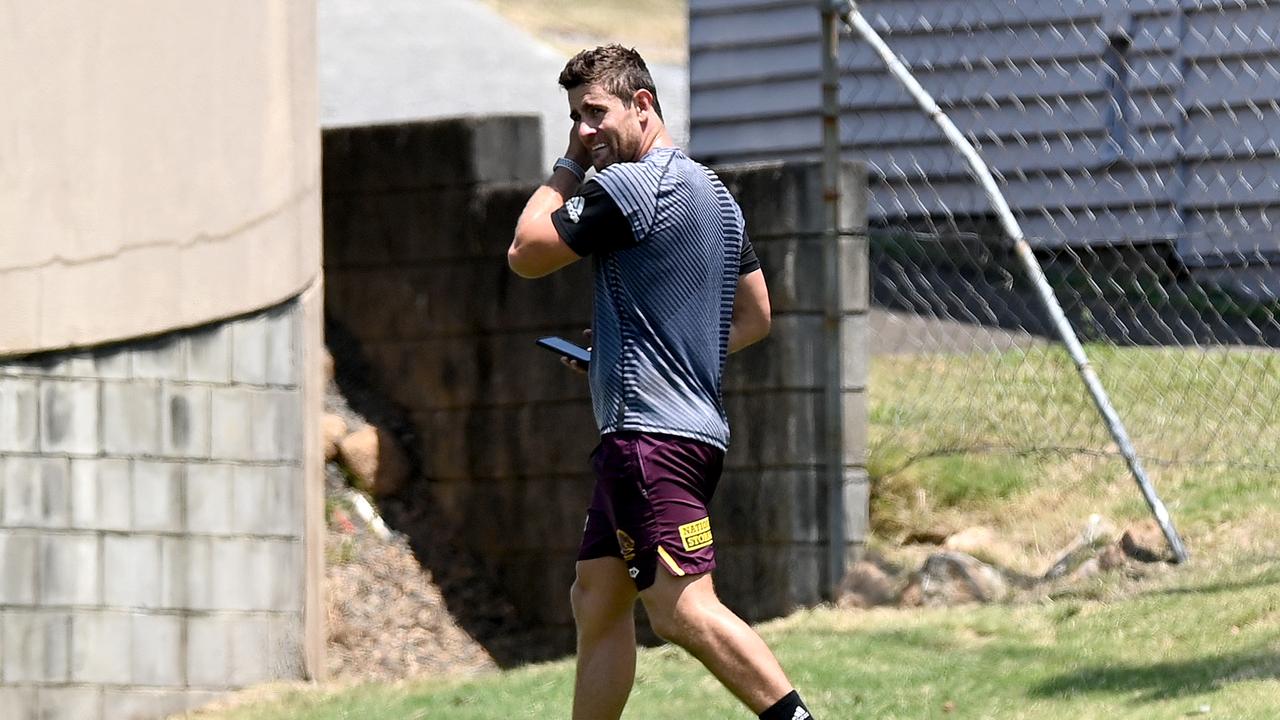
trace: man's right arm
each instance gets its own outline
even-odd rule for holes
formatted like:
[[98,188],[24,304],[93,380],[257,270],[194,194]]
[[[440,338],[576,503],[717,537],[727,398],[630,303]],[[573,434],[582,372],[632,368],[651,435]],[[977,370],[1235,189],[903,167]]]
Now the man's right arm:
[[[534,278],[545,276],[578,260],[584,253],[573,247],[559,234],[552,216],[580,187],[581,175],[558,166],[547,181],[534,192],[518,219],[514,236],[507,255],[510,268],[521,277]],[[579,124],[576,119],[570,131],[565,157],[581,168],[589,163],[590,156],[579,136]]]
[[557,170],[551,183],[540,188],[530,200],[517,227],[516,237],[508,254],[508,261],[513,270],[524,277],[539,277],[554,271],[580,258],[597,253],[623,249],[636,244],[630,222],[604,188],[593,179],[581,184],[566,202],[562,189],[553,185],[566,170]]
[[565,243],[557,232],[552,220],[552,213],[563,206],[565,202],[579,186],[578,179],[569,171],[562,168],[555,170],[549,180],[537,189],[527,203],[518,221],[513,239],[508,251],[508,263],[511,269],[522,277],[535,278],[544,276],[578,260],[581,256]]

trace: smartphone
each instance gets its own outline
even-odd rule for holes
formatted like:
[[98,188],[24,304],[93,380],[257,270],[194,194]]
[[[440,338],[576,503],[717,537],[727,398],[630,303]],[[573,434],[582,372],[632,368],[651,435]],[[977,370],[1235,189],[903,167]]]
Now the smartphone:
[[577,362],[585,368],[590,364],[590,351],[560,337],[554,336],[548,336],[537,339],[538,345]]

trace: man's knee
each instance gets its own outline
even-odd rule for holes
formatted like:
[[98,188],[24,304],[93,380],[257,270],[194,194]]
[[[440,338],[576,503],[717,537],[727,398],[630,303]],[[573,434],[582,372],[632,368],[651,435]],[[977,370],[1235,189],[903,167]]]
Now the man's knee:
[[575,578],[570,588],[570,598],[571,608],[576,619],[586,600],[585,595],[586,591],[581,585],[581,581]]
[[616,568],[607,560],[579,562],[578,572],[570,590],[571,607],[575,620],[579,626],[614,622],[620,617],[630,617],[636,595],[634,586],[626,572],[625,566],[618,560]]
[[664,640],[683,646],[695,643],[707,632],[719,601],[711,588],[710,577],[696,578],[673,578],[660,572],[653,586],[642,594],[651,629]]
[[584,582],[581,578],[577,578],[570,587],[570,600],[572,612],[575,620],[580,623],[589,618],[593,611],[599,613],[602,603],[602,594],[598,588],[593,587],[590,581]]

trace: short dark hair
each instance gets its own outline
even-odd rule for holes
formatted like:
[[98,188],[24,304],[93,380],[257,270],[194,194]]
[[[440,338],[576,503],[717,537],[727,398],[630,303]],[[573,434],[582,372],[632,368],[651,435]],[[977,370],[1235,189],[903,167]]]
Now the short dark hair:
[[628,49],[616,43],[579,52],[566,64],[559,77],[559,83],[566,91],[585,85],[597,85],[629,105],[636,91],[646,89],[654,98],[654,108],[660,119],[662,115],[655,85],[645,62],[636,49]]

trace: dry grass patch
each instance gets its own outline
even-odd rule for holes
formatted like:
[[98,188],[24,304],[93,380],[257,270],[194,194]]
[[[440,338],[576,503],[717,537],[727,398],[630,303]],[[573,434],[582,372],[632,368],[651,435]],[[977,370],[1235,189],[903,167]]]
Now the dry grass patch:
[[578,0],[483,0],[510,20],[569,56],[586,47],[615,42],[638,49],[648,62],[666,64],[684,64],[687,54],[687,3],[683,0],[636,0],[601,2],[582,2]]

